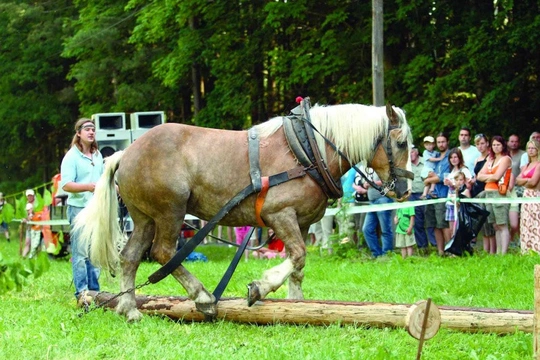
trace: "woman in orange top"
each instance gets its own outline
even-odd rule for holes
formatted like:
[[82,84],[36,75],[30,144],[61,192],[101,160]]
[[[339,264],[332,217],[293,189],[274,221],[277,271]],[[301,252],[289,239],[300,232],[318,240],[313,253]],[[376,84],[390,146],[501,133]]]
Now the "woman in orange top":
[[[496,199],[507,196],[499,194],[499,183],[505,179],[507,172],[511,173],[512,165],[512,161],[508,153],[506,142],[502,136],[497,135],[492,137],[490,145],[490,154],[482,169],[478,174],[477,179],[485,183],[485,193],[487,199]],[[510,240],[510,235],[508,227],[508,220],[509,204],[491,203],[487,203],[486,208],[490,213],[487,221],[494,226],[498,254],[504,254],[507,252]]]
[[[540,203],[523,203],[521,209],[520,237],[521,249],[523,253],[532,250],[540,254],[540,239],[539,235],[540,229]],[[540,142],[533,139],[528,142],[526,147],[528,158],[528,165],[524,166],[520,174],[516,179],[516,185],[525,187],[523,198],[540,197],[540,164],[539,160]]]

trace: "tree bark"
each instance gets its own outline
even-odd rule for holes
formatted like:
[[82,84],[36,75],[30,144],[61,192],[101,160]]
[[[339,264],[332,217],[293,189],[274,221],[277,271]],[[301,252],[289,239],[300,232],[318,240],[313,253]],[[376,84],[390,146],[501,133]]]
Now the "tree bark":
[[[217,319],[241,323],[262,324],[272,324],[277,323],[318,325],[341,324],[358,324],[380,328],[387,327],[405,328],[407,315],[412,305],[408,304],[340,302],[336,301],[306,300],[265,299],[248,308],[246,298],[222,298],[218,304],[218,310]],[[465,332],[486,332],[502,334],[513,333],[518,330],[529,333],[533,332],[533,311],[498,309],[439,306],[442,327]],[[148,314],[162,314],[174,319],[201,322],[205,320],[204,315],[196,310],[194,302],[185,297],[147,296],[142,295],[136,297],[138,309],[142,312]],[[108,293],[102,293],[90,292],[95,304],[100,305],[111,299],[115,295]],[[114,308],[118,302],[116,298],[103,306]]]

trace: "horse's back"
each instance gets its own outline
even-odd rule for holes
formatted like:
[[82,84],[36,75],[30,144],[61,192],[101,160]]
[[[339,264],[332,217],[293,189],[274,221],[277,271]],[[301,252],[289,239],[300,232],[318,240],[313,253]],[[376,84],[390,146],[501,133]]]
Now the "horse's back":
[[[238,172],[249,174],[247,155],[247,136],[245,131],[230,131],[169,123],[155,127],[136,140],[132,145],[125,150],[118,169],[118,182],[121,195],[126,204],[143,208],[184,205],[191,199],[197,199],[204,193],[219,198],[220,194],[238,182]],[[204,205],[213,211],[214,205]]]

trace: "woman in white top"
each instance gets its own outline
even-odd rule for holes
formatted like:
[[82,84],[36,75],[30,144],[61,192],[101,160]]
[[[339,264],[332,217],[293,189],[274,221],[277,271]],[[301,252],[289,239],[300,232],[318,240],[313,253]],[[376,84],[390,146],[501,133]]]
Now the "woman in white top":
[[[472,183],[473,177],[469,169],[465,166],[462,154],[460,148],[454,148],[449,151],[448,160],[450,164],[450,174],[444,178],[444,184],[449,187],[448,196],[450,198],[455,198],[456,190],[454,180],[455,176],[460,172],[464,174],[466,178],[465,185],[470,190]],[[455,202],[449,201],[446,206],[446,214],[445,218],[449,223],[450,229],[454,229],[455,221]]]

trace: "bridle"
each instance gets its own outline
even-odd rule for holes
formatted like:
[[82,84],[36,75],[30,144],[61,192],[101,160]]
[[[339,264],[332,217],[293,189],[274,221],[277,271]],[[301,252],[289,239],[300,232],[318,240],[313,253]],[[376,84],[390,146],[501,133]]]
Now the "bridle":
[[[393,130],[398,128],[398,126],[389,126],[386,135],[386,141],[383,148],[389,164],[389,172],[388,181],[383,182],[381,187],[371,180],[374,170],[366,168],[365,172],[368,173],[369,177],[361,171],[353,164],[350,165],[359,173],[361,177],[379,192],[382,196],[386,196],[387,193],[395,190],[396,183],[399,177],[405,178],[413,180],[415,175],[410,171],[396,167],[394,163],[393,152],[392,150],[390,132]],[[367,163],[369,164],[373,161],[377,148],[382,145],[383,138],[381,135],[374,144],[373,151],[373,158]]]
[[[361,177],[383,196],[386,196],[388,192],[394,191],[399,177],[410,179],[414,179],[414,174],[410,171],[395,167],[390,134],[392,130],[399,128],[396,126],[389,125],[387,133],[383,136],[379,136],[373,147],[373,156],[368,162],[368,166],[372,161],[378,147],[383,145],[383,139],[386,138],[383,148],[389,164],[389,175],[387,181],[383,181],[382,186],[377,185],[371,178],[374,171],[367,170],[369,177],[354,164],[349,160],[347,156],[340,151],[334,143],[322,134],[319,131],[312,123],[310,118],[309,111],[310,105],[308,97],[301,99],[297,99],[297,102],[300,102],[300,119],[310,126],[314,131],[318,133],[331,148],[344,160],[359,173]],[[298,114],[297,108],[290,112]]]

